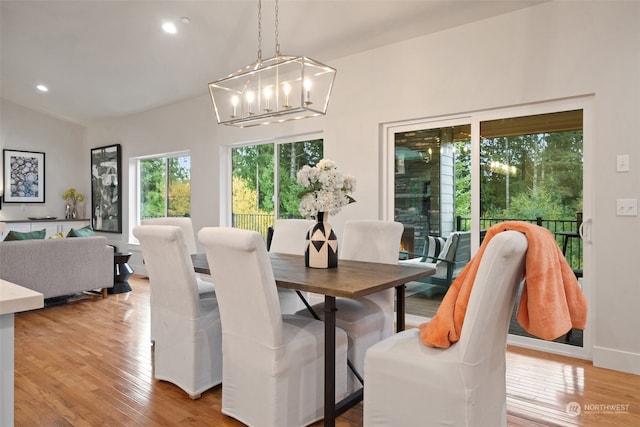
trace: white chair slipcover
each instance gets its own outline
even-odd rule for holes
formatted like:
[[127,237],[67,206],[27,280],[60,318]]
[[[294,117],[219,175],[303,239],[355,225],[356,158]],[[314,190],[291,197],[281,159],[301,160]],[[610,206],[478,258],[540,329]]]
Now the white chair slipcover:
[[193,398],[199,397],[202,392],[222,382],[222,364],[221,329],[220,318],[216,299],[212,297],[203,299],[199,296],[193,265],[180,228],[172,226],[143,225],[134,228],[133,233],[140,243],[149,278],[151,295],[151,321],[154,337],[154,377],[175,384],[184,390]]
[[[324,405],[324,324],[319,321],[295,315],[282,315],[270,260],[262,237],[258,232],[231,228],[205,227],[198,234],[199,241],[204,245],[219,301],[223,335],[223,365],[222,412],[250,426],[270,426],[279,427],[308,425],[322,418]],[[347,341],[345,332],[336,328],[336,402],[346,396],[346,363]]]
[[306,248],[306,234],[311,227],[315,225],[315,221],[302,219],[277,219],[274,224],[274,231],[269,251],[271,252],[298,255],[304,255]]
[[[358,299],[336,298],[336,326],[344,330],[347,334],[349,341],[349,348],[348,357],[361,376],[363,372],[365,352],[372,345],[394,333],[394,295],[395,289],[388,289]],[[369,220],[352,220],[345,223],[341,245],[339,249],[340,259],[393,264],[398,262],[400,242],[404,227],[401,223],[389,221]],[[351,393],[361,387],[360,382],[353,373],[349,371],[348,382],[348,388]],[[313,304],[313,310],[320,318],[324,318],[324,303]],[[309,316],[308,310],[302,309],[297,314]]]
[[[269,250],[270,252],[287,254],[300,255],[304,256],[307,244],[306,239],[306,235],[308,231],[316,222],[312,220],[296,219],[277,219],[274,224],[274,232]],[[281,310],[283,314],[294,314],[305,306],[296,292],[289,289],[278,289]],[[308,293],[302,292],[303,297],[307,298]]]
[[364,427],[381,426],[425,427],[436,426],[506,426],[505,350],[509,324],[516,296],[523,274],[528,239],[520,232],[506,231],[496,235],[489,243],[481,260],[470,297],[459,342],[446,349],[428,347],[421,342],[417,328],[401,332],[371,347],[366,353],[365,362]]
[[[192,221],[190,217],[162,217],[158,218],[152,218],[144,220],[140,223],[143,225],[167,225],[180,227],[182,230],[185,244],[190,255],[197,253],[197,249],[195,233],[193,227]],[[215,291],[214,286],[208,275],[197,274],[199,293],[205,297],[210,295],[203,295]]]
[[157,218],[150,218],[141,221],[141,225],[167,225],[180,227],[182,229],[184,241],[189,254],[196,254],[197,250],[196,239],[191,218],[189,217],[161,217]]

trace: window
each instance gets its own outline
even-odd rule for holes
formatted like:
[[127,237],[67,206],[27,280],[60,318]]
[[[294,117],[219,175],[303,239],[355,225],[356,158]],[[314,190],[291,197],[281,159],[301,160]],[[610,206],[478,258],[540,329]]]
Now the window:
[[190,216],[190,155],[183,153],[144,158],[137,161],[138,179],[137,189],[138,193],[138,215],[136,224],[146,219],[160,217],[175,217]]
[[296,173],[304,164],[315,165],[323,156],[323,139],[310,139],[301,141],[280,141],[231,148],[232,166],[232,226],[257,231],[266,236],[268,226],[272,224],[276,218],[301,218],[298,209],[299,198],[298,193],[303,189],[297,183]]

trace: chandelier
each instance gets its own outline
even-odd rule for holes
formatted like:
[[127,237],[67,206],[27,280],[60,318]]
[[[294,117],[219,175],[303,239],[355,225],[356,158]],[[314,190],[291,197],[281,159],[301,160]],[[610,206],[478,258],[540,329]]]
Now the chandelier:
[[218,123],[232,126],[245,127],[275,123],[323,115],[325,115],[336,71],[335,69],[305,56],[290,56],[281,54],[278,39],[278,0],[275,1],[275,57],[262,60],[261,0],[258,0],[258,56],[256,62],[208,84]]

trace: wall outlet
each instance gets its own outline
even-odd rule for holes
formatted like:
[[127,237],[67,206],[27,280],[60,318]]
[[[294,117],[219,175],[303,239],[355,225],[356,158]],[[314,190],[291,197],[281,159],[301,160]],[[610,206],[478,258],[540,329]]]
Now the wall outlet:
[[628,172],[629,170],[629,155],[625,154],[623,155],[617,155],[617,160],[616,171],[619,172]]
[[616,199],[616,216],[637,216],[637,199]]

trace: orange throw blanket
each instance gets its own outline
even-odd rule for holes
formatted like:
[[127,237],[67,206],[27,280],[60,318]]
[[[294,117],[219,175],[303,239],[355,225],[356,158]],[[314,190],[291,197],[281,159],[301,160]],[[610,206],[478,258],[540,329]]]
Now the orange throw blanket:
[[420,338],[424,344],[433,347],[447,348],[459,340],[468,303],[472,288],[483,253],[488,243],[497,233],[508,230],[520,231],[527,236],[528,248],[525,260],[525,281],[520,300],[517,315],[517,322],[531,335],[547,340],[553,340],[567,333],[572,328],[585,329],[587,314],[587,303],[577,280],[550,231],[537,225],[516,221],[509,221],[495,225],[489,229],[479,250],[450,286],[436,314],[431,321],[420,325]]

